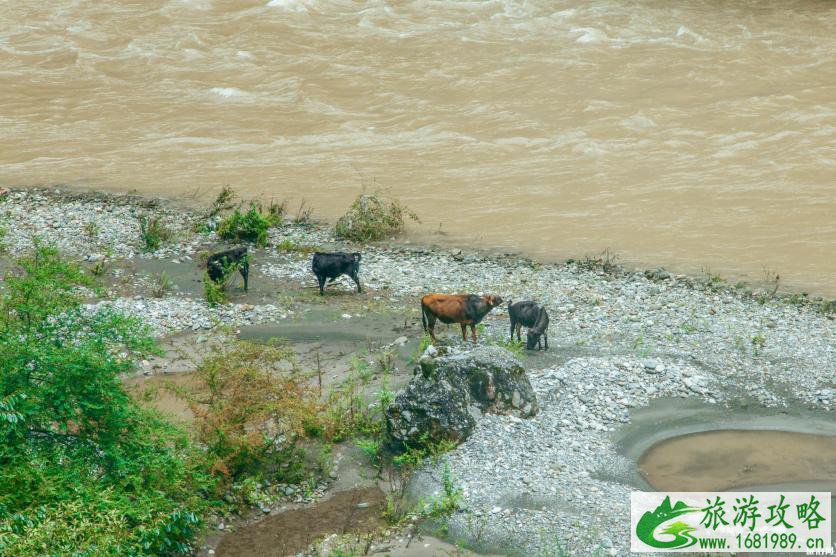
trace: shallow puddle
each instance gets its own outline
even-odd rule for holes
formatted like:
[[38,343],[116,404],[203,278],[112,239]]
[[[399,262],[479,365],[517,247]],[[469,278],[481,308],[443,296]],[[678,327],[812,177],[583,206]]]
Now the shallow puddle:
[[652,486],[661,491],[725,491],[745,487],[802,482],[836,482],[836,437],[778,431],[746,430],[719,430],[680,436],[656,444],[638,460],[639,471]]
[[276,557],[295,554],[304,550],[317,539],[328,534],[367,533],[375,530],[380,524],[380,517],[385,500],[384,494],[376,487],[337,492],[329,499],[310,506],[284,512],[274,516],[269,516],[257,522],[225,535],[216,550],[216,557]]

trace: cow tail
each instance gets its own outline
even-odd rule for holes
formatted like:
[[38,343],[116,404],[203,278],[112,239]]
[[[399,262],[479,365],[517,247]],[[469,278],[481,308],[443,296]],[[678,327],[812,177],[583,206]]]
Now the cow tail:
[[426,313],[426,308],[424,304],[422,300],[421,307],[422,321],[424,333],[428,331],[428,325]]

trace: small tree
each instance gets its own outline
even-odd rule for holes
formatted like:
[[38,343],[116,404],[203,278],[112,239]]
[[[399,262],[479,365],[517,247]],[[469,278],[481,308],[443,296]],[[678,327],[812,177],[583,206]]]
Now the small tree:
[[416,214],[395,200],[388,201],[377,194],[362,194],[354,201],[347,212],[336,222],[335,231],[337,237],[358,242],[374,241],[396,236],[402,233],[405,227],[404,216],[420,223]]
[[298,440],[303,437],[310,421],[318,419],[319,405],[317,398],[296,366],[292,350],[283,345],[240,342],[230,348],[218,348],[200,364],[196,372],[197,384],[189,389],[177,388],[174,392],[187,401],[196,418],[195,424],[199,441],[205,445],[213,462],[212,469],[214,473],[229,480],[259,467],[271,453],[289,455]]

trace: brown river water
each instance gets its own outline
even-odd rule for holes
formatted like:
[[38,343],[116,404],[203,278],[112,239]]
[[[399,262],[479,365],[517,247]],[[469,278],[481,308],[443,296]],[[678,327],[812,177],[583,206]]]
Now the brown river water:
[[701,0],[686,2],[606,0],[586,2],[439,1],[205,0],[84,1],[0,2],[0,185],[64,185],[208,200],[220,185],[230,184],[245,195],[308,200],[318,216],[334,220],[364,187],[396,195],[424,219],[411,232],[417,239],[522,252],[546,260],[597,254],[608,247],[629,265],[666,267],[685,272],[712,271],[736,280],[760,281],[767,270],[781,274],[781,285],[834,297],[836,288],[836,2],[807,0],[726,2]]

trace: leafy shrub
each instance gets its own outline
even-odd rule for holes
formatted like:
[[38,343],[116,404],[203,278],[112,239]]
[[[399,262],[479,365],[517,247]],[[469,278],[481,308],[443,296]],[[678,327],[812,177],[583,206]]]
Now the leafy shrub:
[[223,212],[230,210],[234,207],[233,201],[235,197],[234,191],[228,186],[224,186],[219,193],[206,213],[206,219],[213,219],[218,216]]
[[242,265],[248,264],[249,258],[249,254],[245,254],[236,262],[227,262],[225,257],[222,262],[224,263],[221,277],[218,282],[213,281],[209,275],[208,271],[204,273],[203,281],[204,285],[204,294],[208,304],[213,307],[225,303],[228,299],[227,292],[230,284],[236,272],[240,269]]
[[165,242],[169,241],[172,235],[171,231],[164,226],[159,215],[154,215],[150,217],[147,215],[139,215],[140,236],[144,251],[155,251]]
[[224,239],[234,241],[247,241],[252,242],[261,247],[266,246],[268,237],[268,230],[271,224],[270,215],[263,215],[257,203],[252,202],[248,211],[242,213],[240,206],[220,222],[217,232],[218,236]]
[[75,290],[91,281],[78,266],[61,258],[56,250],[38,245],[32,255],[21,258],[6,279],[6,289],[0,301],[0,555],[169,555],[188,552],[202,513],[210,501],[204,496],[215,488],[213,479],[205,473],[205,461],[183,433],[136,406],[123,390],[119,375],[132,369],[134,357],[155,350],[148,330],[139,320],[111,311],[90,312],[83,309]]
[[214,307],[227,302],[228,298],[226,290],[226,281],[222,281],[220,284],[215,282],[209,277],[208,273],[204,273],[203,281],[204,287],[204,296],[209,306]]
[[420,221],[416,214],[403,206],[397,200],[387,201],[378,194],[361,194],[352,204],[347,212],[336,222],[335,231],[337,237],[358,242],[374,241],[399,235],[404,231],[404,216],[416,221]]
[[306,379],[296,367],[292,349],[276,344],[258,344],[240,341],[231,348],[216,348],[214,353],[200,364],[196,372],[197,383],[192,389],[177,389],[176,393],[187,401],[195,417],[195,427],[199,441],[206,446],[209,457],[212,461],[211,471],[226,480],[234,479],[246,472],[256,471],[271,456],[286,459],[292,457],[294,447],[297,441],[305,436],[307,422],[316,420],[320,409],[317,398],[307,385]]

